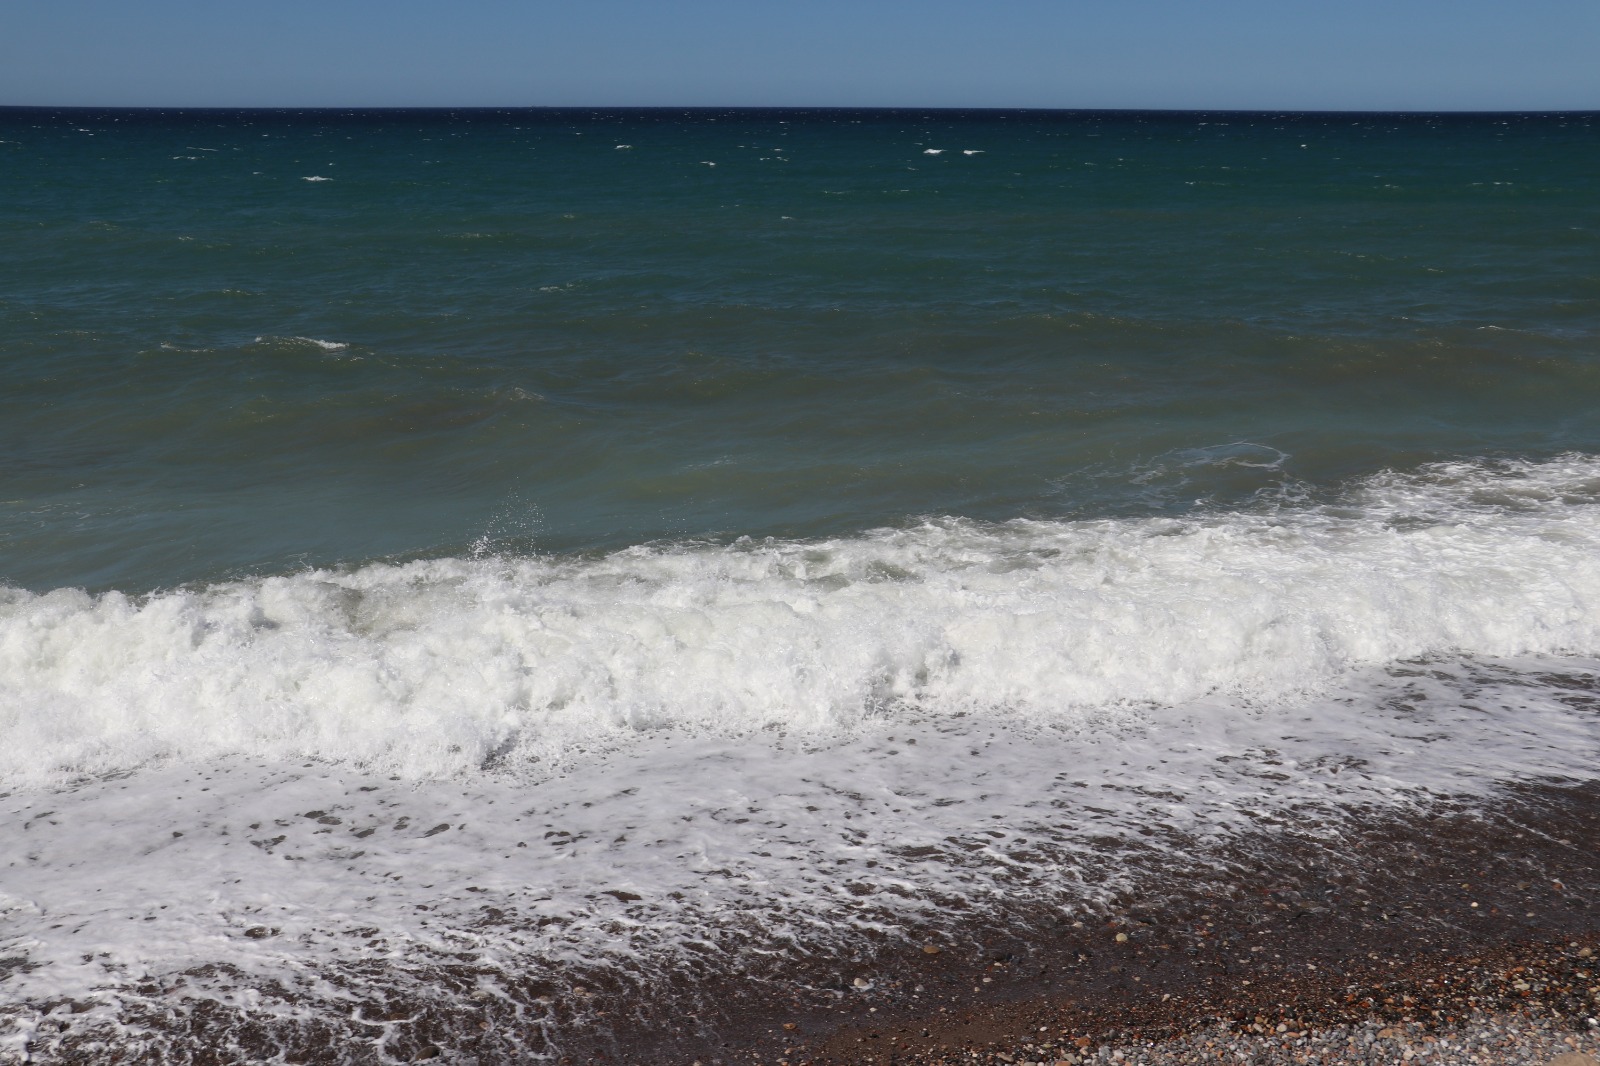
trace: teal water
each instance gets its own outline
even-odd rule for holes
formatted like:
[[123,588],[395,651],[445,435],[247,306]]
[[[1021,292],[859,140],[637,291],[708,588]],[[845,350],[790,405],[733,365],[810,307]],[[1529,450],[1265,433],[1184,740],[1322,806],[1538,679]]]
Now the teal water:
[[1244,506],[1257,496],[1315,496],[1369,475],[1450,459],[1600,453],[1600,143],[1594,114],[1485,116],[766,111],[158,112],[0,109],[0,583],[26,588],[145,589],[392,557],[586,552],[662,540],[835,536],[942,515],[988,520],[1167,513]]

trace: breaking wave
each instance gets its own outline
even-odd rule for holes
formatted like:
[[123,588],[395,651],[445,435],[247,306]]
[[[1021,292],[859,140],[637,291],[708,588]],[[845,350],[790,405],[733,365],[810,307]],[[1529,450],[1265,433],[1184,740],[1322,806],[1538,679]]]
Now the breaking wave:
[[1221,696],[1242,707],[1320,691],[1361,667],[1437,655],[1589,654],[1600,651],[1600,459],[1577,454],[1543,462],[1458,462],[1369,477],[1331,500],[1169,518],[981,523],[952,518],[832,540],[643,545],[600,557],[452,558],[309,572],[144,595],[6,591],[0,604],[0,772],[8,782],[42,784],[171,757],[316,757],[419,778],[557,763],[570,753],[662,729],[730,736],[774,729],[824,739],[873,719],[977,714],[1048,725],[1114,721],[1120,714]]

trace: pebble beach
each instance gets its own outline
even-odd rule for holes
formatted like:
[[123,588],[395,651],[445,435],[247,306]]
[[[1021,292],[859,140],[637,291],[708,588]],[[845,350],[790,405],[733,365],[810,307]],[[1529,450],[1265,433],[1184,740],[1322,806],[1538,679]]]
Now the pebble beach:
[[1371,1065],[1410,1062],[1457,1064],[1592,1066],[1600,1046],[1600,984],[1592,947],[1569,946],[1521,956],[1523,963],[1505,969],[1458,963],[1433,969],[1439,976],[1388,982],[1378,987],[1350,984],[1352,991],[1324,999],[1258,999],[1259,1008],[1240,1006],[1201,1017],[1145,1027],[1092,1029],[1086,1032],[1041,1025],[1033,1037],[1003,1040],[984,1048],[849,1049],[837,1043],[814,1060],[782,1058],[778,1062],[896,1063],[947,1066],[958,1064],[1057,1066],[1110,1062],[1138,1066],[1193,1066],[1216,1063],[1246,1063],[1255,1066],[1299,1066],[1342,1063]]
[[1061,920],[1045,935],[1047,915],[1016,915],[1007,927],[969,928],[970,937],[897,945],[828,976],[822,968],[753,988],[731,981],[693,1010],[700,1027],[656,1020],[624,1037],[573,1050],[566,1062],[781,1066],[954,1066],[1085,1063],[1168,1064],[1472,1063],[1588,1066],[1600,1046],[1600,871],[1595,848],[1600,807],[1590,787],[1520,789],[1494,810],[1457,809],[1417,821],[1394,819],[1331,839],[1308,834],[1268,836],[1228,856],[1228,876],[1165,877],[1159,898],[1130,898],[1093,921]]

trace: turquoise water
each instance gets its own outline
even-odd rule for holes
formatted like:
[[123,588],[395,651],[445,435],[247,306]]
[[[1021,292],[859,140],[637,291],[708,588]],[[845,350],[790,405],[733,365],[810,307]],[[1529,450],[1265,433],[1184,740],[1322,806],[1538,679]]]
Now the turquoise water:
[[0,581],[14,586],[135,590],[391,557],[602,550],[663,539],[838,535],[940,515],[982,519],[1124,515],[1239,505],[1259,493],[1314,495],[1362,476],[1450,458],[1600,451],[1600,147],[1595,115],[1502,116],[763,111],[164,112],[4,110],[0,118]]

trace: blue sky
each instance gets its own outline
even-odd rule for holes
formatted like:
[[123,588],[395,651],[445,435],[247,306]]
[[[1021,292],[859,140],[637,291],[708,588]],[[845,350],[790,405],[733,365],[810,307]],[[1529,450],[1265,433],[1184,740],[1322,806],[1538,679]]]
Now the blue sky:
[[1600,109],[1600,1],[1588,0],[986,0],[904,2],[819,0],[452,0],[0,0],[0,105],[307,106],[727,105],[1441,109]]

